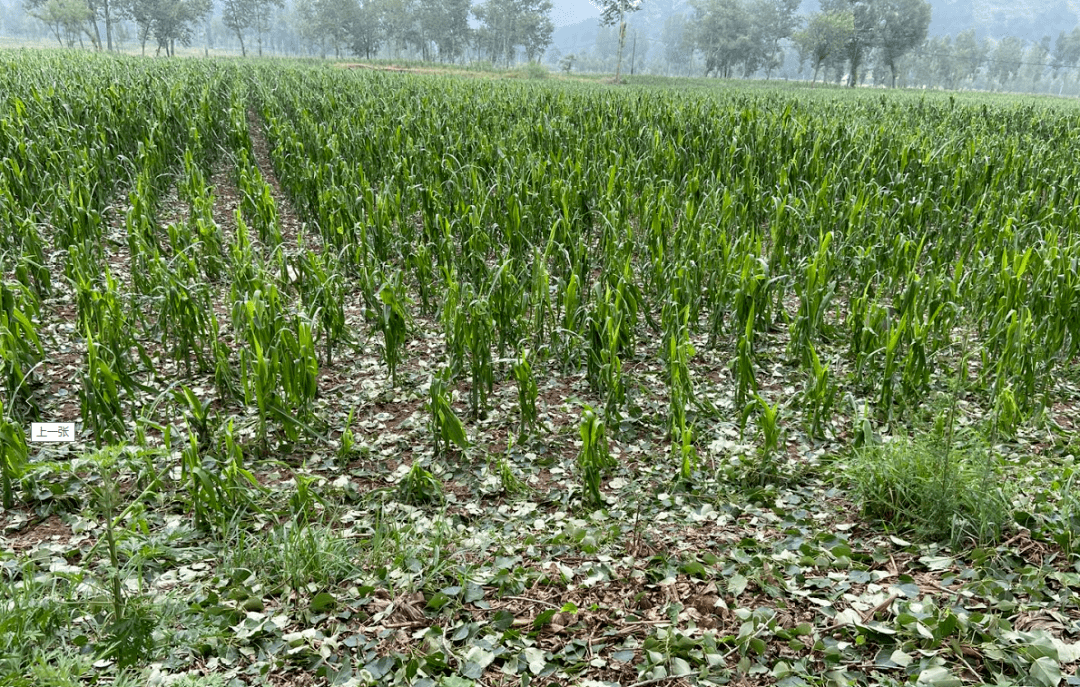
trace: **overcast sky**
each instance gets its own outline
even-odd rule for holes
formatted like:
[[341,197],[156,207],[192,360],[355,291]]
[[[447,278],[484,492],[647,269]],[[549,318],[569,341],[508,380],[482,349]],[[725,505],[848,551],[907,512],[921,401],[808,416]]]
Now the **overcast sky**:
[[554,7],[551,13],[552,19],[556,27],[571,25],[590,18],[599,16],[599,11],[587,0],[553,0]]

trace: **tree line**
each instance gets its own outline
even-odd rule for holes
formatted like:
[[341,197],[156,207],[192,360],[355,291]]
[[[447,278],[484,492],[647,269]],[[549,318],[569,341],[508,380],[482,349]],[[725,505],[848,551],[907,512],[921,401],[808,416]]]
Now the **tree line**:
[[[803,18],[797,14],[799,0],[690,0],[690,11],[668,14],[660,31],[648,36],[649,21],[632,24],[629,34],[639,44],[633,51],[633,67],[640,72],[687,76],[700,75],[728,78],[781,77],[816,81],[820,78],[853,86],[863,84],[912,87],[975,88],[984,90],[1077,91],[1080,84],[1080,27],[1060,31],[1054,40],[1049,35],[1032,44],[1015,37],[979,38],[973,28],[952,36],[928,37],[932,9],[926,0],[822,0],[819,11]],[[549,60],[585,70],[610,71],[616,69],[619,42],[616,31],[601,29],[591,50]]]
[[[371,58],[382,52],[412,54],[426,61],[459,61],[469,57],[509,65],[521,57],[538,62],[550,44],[555,24],[550,20],[551,0],[486,0],[475,6],[468,0],[295,0],[291,8],[289,29],[309,48],[321,53],[350,54]],[[85,39],[96,49],[114,50],[114,35],[118,26],[132,24],[143,53],[148,43],[173,56],[177,45],[190,46],[204,31],[208,34],[215,0],[24,0],[24,6],[29,15],[41,21],[60,44],[70,46]],[[264,41],[284,7],[284,0],[217,0],[221,26],[237,41],[242,55],[262,54]]]
[[930,6],[926,0],[821,0],[820,10],[805,18],[798,15],[799,0],[690,0],[689,11],[674,14],[672,2],[645,0],[645,7],[661,9],[662,26],[655,13],[635,24],[632,17],[643,5],[636,0],[607,0],[593,52],[563,56],[551,44],[554,27],[550,18],[551,0],[486,0],[474,6],[469,0],[279,0],[22,0],[26,12],[37,18],[62,45],[85,41],[96,49],[112,50],[133,37],[145,54],[148,45],[171,56],[179,45],[230,43],[245,55],[271,51],[321,55],[406,58],[446,62],[486,61],[508,66],[521,59],[583,70],[643,72],[730,78],[771,77],[825,79],[838,83],[922,87],[998,89],[1061,92],[1080,92],[1080,26],[1030,44],[1013,36],[994,41],[970,29],[952,37],[928,37]]

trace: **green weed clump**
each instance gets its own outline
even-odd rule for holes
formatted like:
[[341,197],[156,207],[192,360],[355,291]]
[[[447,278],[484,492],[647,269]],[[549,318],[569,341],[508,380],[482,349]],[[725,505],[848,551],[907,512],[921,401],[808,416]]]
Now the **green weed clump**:
[[894,531],[925,540],[946,541],[953,545],[969,544],[982,545],[998,541],[1010,520],[1009,494],[999,479],[992,454],[978,446],[947,450],[943,442],[939,443],[927,437],[898,438],[886,443],[867,447],[855,455],[849,473],[857,499],[865,515],[877,520]]
[[534,79],[546,79],[549,75],[549,70],[541,64],[531,62],[519,68],[518,72],[523,78]]

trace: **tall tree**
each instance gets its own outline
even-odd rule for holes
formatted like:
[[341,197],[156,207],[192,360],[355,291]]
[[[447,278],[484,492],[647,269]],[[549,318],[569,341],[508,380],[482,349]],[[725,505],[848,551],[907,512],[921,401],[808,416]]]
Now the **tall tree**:
[[1050,46],[1051,40],[1050,36],[1045,36],[1038,42],[1033,44],[1024,57],[1024,76],[1026,81],[1030,83],[1033,89],[1040,82],[1048,67],[1048,63],[1050,59]]
[[106,33],[107,50],[113,51],[113,39],[114,25],[118,19],[117,13],[116,0],[88,0],[87,3],[90,10],[93,15],[92,21],[98,45],[100,46],[100,35],[98,31],[97,21],[99,18],[104,22]]
[[923,43],[926,39],[931,19],[931,5],[925,0],[879,0],[878,15],[879,22],[877,35],[879,48],[883,62],[890,68],[891,87],[895,88],[898,62],[902,57]]
[[299,28],[301,35],[309,40],[315,40],[319,42],[323,56],[325,56],[325,43],[329,40],[334,49],[336,57],[340,57],[342,48],[348,46],[352,39],[351,28],[354,24],[355,18],[359,10],[358,0],[297,0],[296,10],[300,20]]
[[1008,36],[999,41],[991,59],[991,65],[990,76],[997,81],[1004,89],[1016,77],[1023,63],[1024,41],[1018,37]]
[[247,10],[247,0],[222,0],[222,23],[235,34],[240,44],[242,55],[246,57],[246,49],[244,41],[244,35],[245,31],[250,25],[251,19],[251,15]]
[[174,56],[176,43],[189,47],[194,37],[196,28],[213,9],[213,0],[112,0],[116,16],[127,18],[136,23],[144,54],[145,44],[149,36],[153,36],[157,42],[159,51],[164,49],[167,56]]
[[554,27],[549,15],[553,5],[551,0],[486,0],[481,4],[473,7],[472,12],[481,24],[476,33],[478,48],[485,49],[495,62],[504,61],[508,66],[520,49],[525,49],[530,60],[541,55],[550,42]]
[[759,66],[765,69],[767,80],[771,77],[772,71],[783,64],[784,53],[780,46],[781,41],[791,38],[799,23],[799,19],[796,13],[800,4],[800,0],[753,0],[750,6],[750,11],[757,35],[754,42],[760,51]]
[[959,33],[954,41],[953,48],[957,63],[958,78],[968,82],[973,81],[986,59],[986,45],[977,39],[974,27]]
[[347,30],[349,47],[353,54],[365,57],[369,59],[377,53],[385,34],[380,19],[380,8],[370,0],[361,4],[355,3],[347,17]]
[[740,0],[690,0],[695,12],[692,32],[694,48],[702,52],[705,59],[705,75],[712,74],[722,78],[730,78],[735,65],[744,63],[751,45],[752,21],[747,6]]
[[252,25],[256,32],[257,50],[259,56],[262,56],[263,48],[263,41],[264,37],[270,28],[274,9],[282,10],[284,6],[284,0],[247,0],[249,1],[253,16]]
[[959,77],[962,71],[961,64],[950,36],[941,36],[928,41],[927,47],[931,55],[931,66],[934,82],[944,88],[950,90],[955,88]]
[[1051,58],[1051,65],[1052,73],[1056,77],[1059,71],[1067,72],[1072,71],[1080,79],[1080,68],[1076,65],[1080,65],[1080,26],[1076,26],[1069,35],[1061,31],[1054,45]]
[[471,32],[468,22],[470,5],[469,0],[422,0],[419,6],[419,21],[424,39],[425,59],[428,59],[427,50],[429,44],[433,44],[438,52],[439,61],[455,60],[465,52],[470,39]]
[[672,14],[665,21],[660,39],[664,45],[664,57],[667,63],[669,73],[673,72],[689,75],[690,58],[692,49],[692,44],[685,16],[681,14]]
[[625,44],[627,25],[625,16],[641,9],[641,0],[602,0],[600,26],[619,26],[619,44],[616,71],[615,82],[619,84],[621,76],[621,68],[623,51]]
[[859,82],[863,63],[878,39],[879,17],[879,3],[873,0],[822,0],[821,9],[827,12],[850,11],[853,21],[853,30],[845,45],[845,56],[848,62],[848,86],[855,87]]
[[810,60],[813,71],[812,85],[816,80],[819,71],[829,58],[843,53],[854,32],[854,17],[850,11],[843,10],[831,12],[819,12],[811,15],[805,28],[795,33],[793,38],[800,55],[800,60]]
[[92,19],[92,13],[84,0],[33,0],[25,4],[28,14],[44,23],[54,35],[62,47],[65,37],[70,48],[76,40],[84,30],[89,35],[88,27]]

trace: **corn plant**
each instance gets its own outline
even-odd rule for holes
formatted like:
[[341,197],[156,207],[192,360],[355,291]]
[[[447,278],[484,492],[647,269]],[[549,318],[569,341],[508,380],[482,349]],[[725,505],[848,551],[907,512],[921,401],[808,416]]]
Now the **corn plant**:
[[493,389],[495,375],[491,351],[495,327],[492,319],[488,302],[480,298],[473,298],[462,309],[459,319],[459,331],[468,354],[470,377],[470,414],[475,419],[487,410],[487,400]]
[[121,402],[119,397],[120,379],[103,355],[108,353],[96,342],[88,327],[84,331],[87,346],[86,367],[82,374],[82,384],[79,392],[81,415],[93,432],[96,447],[100,449],[103,445],[114,443],[127,434]]
[[451,402],[451,393],[449,387],[450,372],[449,368],[444,368],[430,378],[428,407],[430,418],[429,425],[432,436],[435,456],[447,451],[452,443],[463,451],[467,449],[469,445],[463,424],[454,411]]
[[219,398],[224,402],[231,400],[244,400],[244,393],[238,387],[230,350],[221,337],[220,328],[216,314],[212,313],[210,318],[211,328],[210,344],[214,361],[214,384]]
[[891,421],[894,411],[893,402],[898,374],[902,360],[900,356],[907,332],[908,326],[907,314],[884,333],[884,346],[879,349],[883,354],[882,377],[881,389],[878,401],[879,409],[883,415],[886,422]]
[[517,385],[519,414],[519,441],[523,441],[535,428],[538,418],[537,406],[538,388],[532,370],[530,362],[531,354],[528,349],[524,349],[519,358],[513,365],[512,372]]
[[745,427],[746,421],[751,414],[756,416],[763,443],[758,454],[760,467],[757,472],[762,479],[777,473],[777,453],[781,443],[781,405],[779,401],[771,406],[760,394],[755,393],[753,399],[744,407],[740,424]]
[[187,445],[181,453],[181,483],[186,490],[188,503],[192,511],[195,527],[205,531],[211,531],[215,523],[219,521],[224,501],[224,489],[217,474],[203,462],[198,440],[194,434],[189,434]]
[[257,167],[250,159],[246,149],[240,149],[236,167],[238,184],[241,194],[241,204],[240,209],[244,216],[254,227],[261,242],[272,249],[280,245],[282,240],[280,220],[270,187],[263,178]]
[[533,345],[538,349],[545,344],[547,323],[551,309],[550,276],[547,266],[547,255],[538,249],[534,249],[531,267],[531,281],[528,296],[530,311],[530,327],[533,338]]
[[590,406],[585,406],[579,428],[580,435],[583,443],[577,461],[585,486],[589,502],[596,507],[604,505],[600,490],[603,475],[616,465],[609,452],[608,442],[604,423]]
[[324,364],[332,366],[333,348],[337,343],[349,340],[348,333],[345,326],[344,301],[344,288],[342,275],[333,270],[327,258],[309,251],[305,255],[302,265],[310,278],[304,280],[301,297],[313,321],[317,323],[324,342]]
[[25,436],[20,425],[10,420],[8,414],[4,412],[3,402],[0,398],[0,499],[4,508],[10,511],[14,506],[14,485],[21,477],[28,463],[28,450]]
[[338,451],[338,459],[344,463],[351,456],[354,449],[355,441],[355,437],[352,431],[353,418],[356,410],[356,405],[350,411],[340,438],[340,443]]
[[689,483],[699,464],[699,457],[694,444],[694,432],[692,427],[688,427],[684,424],[680,429],[674,444],[679,460],[679,469],[680,479],[685,483]]
[[442,487],[440,482],[431,472],[424,468],[420,462],[416,460],[400,484],[398,492],[405,502],[413,504],[423,504],[442,500]]
[[[35,327],[30,318],[34,313],[35,302],[25,286],[20,289],[5,283],[0,283],[0,375],[10,406],[9,410],[14,416],[26,419],[36,419],[40,413],[29,392],[29,383],[33,382],[31,376],[44,357],[44,351]],[[23,310],[29,311],[29,317]]]
[[755,306],[751,304],[744,322],[744,329],[738,341],[736,358],[732,362],[733,375],[736,381],[735,402],[736,407],[744,407],[749,393],[756,393],[758,388],[754,370],[754,359],[753,346],[754,338]]
[[213,212],[215,197],[208,187],[204,176],[191,160],[190,153],[185,153],[184,163],[185,169],[184,176],[187,188],[182,184],[182,195],[186,195],[189,206],[188,226],[192,235],[198,242],[198,253],[203,272],[208,281],[216,282],[223,277],[226,269],[226,254],[224,248],[224,237],[220,228],[213,218]]
[[396,272],[394,276],[384,282],[378,293],[382,306],[378,324],[384,339],[383,358],[388,370],[392,386],[396,387],[398,380],[397,371],[403,355],[403,350],[409,331],[408,301],[401,282],[401,272]]
[[235,440],[232,417],[224,427],[220,451],[222,455],[222,463],[218,480],[225,509],[220,523],[222,530],[238,515],[247,510],[262,512],[255,501],[254,496],[264,491],[252,472],[245,467],[245,459],[242,446]]
[[515,261],[509,258],[497,269],[486,300],[489,306],[499,359],[505,358],[507,349],[512,347],[522,336],[519,323],[525,320],[524,301],[523,291],[514,272]]
[[210,401],[202,402],[187,385],[181,385],[180,389],[173,389],[173,397],[183,409],[188,424],[198,439],[200,447],[208,447],[211,443],[211,424],[214,418],[210,410]]
[[268,450],[268,422],[273,407],[278,403],[276,364],[273,350],[265,351],[259,341],[255,339],[250,348],[243,348],[240,353],[241,385],[244,390],[246,405],[256,404],[258,411],[258,433],[264,453]]
[[832,412],[837,394],[837,388],[831,377],[828,365],[822,363],[815,348],[810,344],[808,354],[811,365],[811,369],[806,386],[802,395],[802,400],[805,405],[808,418],[808,430],[811,436],[817,438],[825,438],[825,428],[832,417]]
[[280,384],[283,400],[297,410],[301,419],[309,418],[310,405],[317,395],[318,390],[317,386],[318,368],[315,339],[311,324],[299,315],[293,318],[293,327],[282,329],[279,334],[278,347],[278,367],[280,371]]
[[799,310],[791,329],[788,354],[790,358],[800,359],[806,368],[810,366],[809,350],[820,334],[828,338],[827,324],[824,316],[835,293],[835,283],[831,277],[832,266],[829,251],[833,236],[830,231],[820,239],[817,253],[807,263],[804,271],[805,275],[803,280],[796,279],[794,284],[799,300]]
[[168,352],[175,361],[183,361],[186,373],[191,374],[193,355],[199,371],[206,371],[207,361],[203,346],[210,333],[207,314],[211,312],[208,288],[203,284],[186,280],[177,272],[168,268],[159,257],[156,268],[161,279],[152,294],[158,310],[158,319],[155,325],[163,350]]
[[668,437],[674,441],[678,441],[687,434],[686,409],[695,399],[691,378],[689,362],[695,351],[689,339],[689,306],[680,306],[677,292],[665,305],[662,316],[663,326],[663,336],[662,351],[666,369],[666,378],[669,396]]

